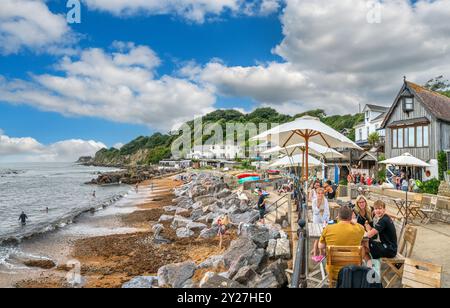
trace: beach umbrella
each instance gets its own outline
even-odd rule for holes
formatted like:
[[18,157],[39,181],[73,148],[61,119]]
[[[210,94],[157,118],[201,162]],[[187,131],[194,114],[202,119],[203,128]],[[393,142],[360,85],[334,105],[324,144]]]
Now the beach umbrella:
[[[410,167],[431,167],[431,165],[415,157],[409,153],[405,153],[401,155],[393,158],[392,158],[379,162],[381,164]],[[405,220],[407,225],[408,221],[408,190],[405,192],[406,196],[406,202],[405,206],[406,214]]]
[[[323,123],[317,118],[309,116],[305,116],[290,122],[280,125],[252,138],[251,140],[264,140],[273,142],[283,148],[292,145],[303,143],[305,144],[305,170],[308,170],[309,166],[309,159],[310,143],[312,142],[330,148],[352,148],[362,150],[361,148],[348,138],[343,135],[332,128]],[[306,184],[308,181],[308,172],[305,172],[305,176]]]
[[431,167],[431,165],[415,157],[409,153],[404,153],[402,155],[379,162],[379,163],[383,164],[400,166],[415,167]]
[[[293,167],[297,166],[303,162],[303,156],[299,154],[291,156],[286,156],[282,158],[277,160],[268,166],[273,167]],[[312,167],[317,167],[322,165],[322,162],[311,156],[309,156],[309,160],[310,162],[309,166]]]
[[[312,155],[329,159],[330,158],[344,158],[345,156],[334,149],[330,148],[311,142],[309,145],[309,154]],[[306,147],[305,143],[300,143],[284,147],[276,146],[262,153],[265,154],[280,153],[291,156],[295,154],[299,154],[305,151],[305,147]]]

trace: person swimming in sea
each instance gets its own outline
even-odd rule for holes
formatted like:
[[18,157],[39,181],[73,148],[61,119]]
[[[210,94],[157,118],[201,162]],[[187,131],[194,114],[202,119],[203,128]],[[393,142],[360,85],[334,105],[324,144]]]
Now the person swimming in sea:
[[96,191],[94,190],[92,195],[94,199],[95,197],[96,199]]
[[26,212],[22,212],[22,213],[19,218],[19,221],[20,219],[22,225],[25,226],[26,224],[26,220],[27,222],[28,216],[24,213]]

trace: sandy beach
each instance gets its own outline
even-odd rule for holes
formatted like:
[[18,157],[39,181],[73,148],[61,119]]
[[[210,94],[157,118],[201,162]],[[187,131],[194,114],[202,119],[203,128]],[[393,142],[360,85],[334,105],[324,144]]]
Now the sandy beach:
[[[137,276],[146,275],[155,275],[160,267],[167,264],[191,260],[195,262],[202,262],[210,256],[224,251],[234,237],[232,233],[225,238],[222,250],[218,249],[218,239],[197,239],[197,236],[184,239],[177,238],[174,230],[169,227],[170,223],[164,223],[166,227],[161,234],[167,239],[172,240],[171,244],[157,245],[152,242],[152,226],[165,211],[161,207],[171,205],[174,197],[172,189],[183,184],[172,177],[153,180],[153,192],[150,187],[150,180],[141,184],[140,189],[144,191],[144,198],[133,207],[127,208],[115,209],[116,215],[94,215],[78,222],[68,230],[43,235],[21,245],[21,249],[29,254],[37,252],[56,263],[56,267],[49,269],[43,269],[38,267],[50,267],[47,262],[35,262],[30,265],[38,266],[10,275],[0,274],[0,287],[37,288],[59,288],[72,287],[67,281],[66,276],[72,269],[65,264],[72,260],[80,263],[82,282],[81,287],[90,288],[119,288],[124,283]],[[199,280],[203,277],[202,273],[197,273],[193,280]],[[78,229],[85,230],[78,235],[72,231]],[[98,236],[99,230],[110,234]]]

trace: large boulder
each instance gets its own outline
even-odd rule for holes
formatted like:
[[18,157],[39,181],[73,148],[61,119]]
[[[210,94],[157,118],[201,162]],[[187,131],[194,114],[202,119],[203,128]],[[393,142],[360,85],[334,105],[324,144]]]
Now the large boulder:
[[200,237],[203,238],[212,238],[217,237],[219,228],[216,225],[215,227],[207,228],[203,229],[200,233]]
[[203,209],[201,208],[196,208],[198,209],[194,209],[191,214],[190,218],[192,221],[196,221],[200,219],[203,215]]
[[161,215],[158,221],[159,222],[165,222],[172,221],[174,218],[174,216],[166,215]]
[[176,206],[164,206],[163,208],[165,212],[174,212],[179,208]]
[[216,268],[225,267],[224,259],[223,255],[215,255],[210,257],[198,265],[198,268]]
[[196,269],[195,263],[191,261],[185,261],[187,262],[166,265],[158,269],[158,284],[160,287],[167,286],[175,288],[179,288],[183,287],[183,284],[193,276]]
[[234,214],[230,215],[230,218],[233,223],[238,224],[243,223],[247,223],[251,224],[256,222],[259,218],[259,212],[255,210],[252,210],[247,212],[239,214]]
[[203,207],[204,207],[217,202],[218,200],[218,199],[212,196],[208,195],[207,196],[203,196],[195,198],[195,201],[196,203],[201,202],[202,206]]
[[172,222],[171,226],[173,229],[177,229],[182,227],[186,227],[188,224],[192,222],[191,220],[181,216],[175,216]]
[[222,199],[227,197],[233,193],[228,189],[226,188],[221,191],[215,194],[215,197],[219,199]]
[[263,273],[263,274],[259,276],[257,274],[253,280],[249,282],[249,287],[254,288],[268,289],[269,288],[280,288],[281,286],[278,281],[276,276],[270,271],[268,271]]
[[186,209],[181,207],[178,207],[176,210],[175,215],[178,215],[189,212],[190,211]]
[[281,287],[285,286],[288,282],[288,280],[286,274],[286,270],[288,267],[287,261],[278,259],[280,260],[278,260],[272,263],[266,268],[264,272],[269,272],[269,271],[276,277],[277,281]]
[[139,276],[141,277],[136,277],[131,280],[128,282],[123,284],[121,288],[130,288],[134,289],[147,288],[152,288],[156,284],[157,286],[158,278],[159,277],[151,276]]
[[232,241],[230,246],[224,254],[224,258],[225,266],[228,267],[242,256],[247,259],[251,258],[257,249],[256,244],[250,239],[244,237]]
[[162,231],[164,230],[164,226],[161,224],[154,224],[152,227],[152,231],[154,234],[154,236],[159,236]]
[[233,279],[234,280],[243,285],[247,285],[253,278],[257,276],[257,274],[251,266],[245,266],[241,268],[240,268],[238,272],[236,274]]
[[258,226],[254,224],[244,224],[241,228],[241,232],[242,236],[244,236],[250,239],[260,248],[266,248],[270,239],[270,234],[269,230],[265,227]]
[[267,254],[269,258],[273,258],[275,257],[275,253],[277,242],[277,240],[275,239],[270,239],[268,243],[268,245],[266,249]]
[[179,227],[176,231],[176,234],[178,238],[186,238],[190,237],[194,235],[194,232],[188,228],[184,227],[180,228]]
[[277,239],[276,247],[275,252],[275,257],[278,258],[289,259],[291,258],[290,243],[289,239],[279,238],[281,239]]
[[200,231],[208,227],[207,226],[207,225],[202,223],[192,222],[191,222],[187,224],[186,228],[187,228],[194,231]]
[[202,286],[202,288],[209,288],[213,289],[224,288],[244,288],[246,287],[242,285],[237,282],[216,274],[208,279]]

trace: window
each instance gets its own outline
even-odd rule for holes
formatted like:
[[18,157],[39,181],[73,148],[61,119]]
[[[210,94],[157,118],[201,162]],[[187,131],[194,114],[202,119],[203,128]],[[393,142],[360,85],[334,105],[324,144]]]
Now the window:
[[404,99],[404,103],[403,108],[405,112],[409,112],[414,110],[414,101],[412,97],[405,97]]
[[428,126],[423,126],[423,147],[428,147],[429,145],[429,130]]
[[417,146],[415,144],[415,127],[409,127],[408,130],[408,147],[413,147]]
[[366,118],[366,122],[368,122],[370,118],[370,111],[366,111],[365,116]]
[[398,148],[398,129],[394,129],[392,130],[393,144],[393,148]]
[[418,126],[416,130],[417,134],[416,139],[416,146],[419,147],[423,147],[423,128],[422,126]]
[[398,148],[403,148],[404,143],[403,134],[403,128],[399,128],[401,129],[398,129]]
[[359,129],[359,140],[363,140],[362,137],[362,129],[363,128]]
[[371,128],[367,127],[367,140],[370,134],[370,129]]

